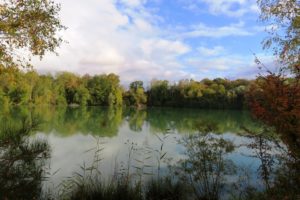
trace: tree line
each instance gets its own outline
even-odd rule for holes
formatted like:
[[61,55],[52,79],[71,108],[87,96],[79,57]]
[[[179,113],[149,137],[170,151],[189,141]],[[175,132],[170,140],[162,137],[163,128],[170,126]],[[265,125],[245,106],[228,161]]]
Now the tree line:
[[[112,74],[80,77],[70,73],[64,73],[57,77],[47,76],[40,76],[30,73],[23,74],[19,72],[15,75],[3,73],[3,71],[13,71],[17,68],[31,66],[30,61],[33,56],[43,57],[46,52],[54,52],[64,40],[57,33],[65,29],[59,18],[60,5],[51,0],[2,0],[0,4],[0,69],[2,82],[0,92],[0,104],[36,104],[41,103],[45,104],[108,105],[133,105],[138,107],[143,105],[158,106],[163,106],[223,108],[240,108],[245,106],[245,91],[244,87],[249,89],[249,106],[255,116],[269,125],[276,126],[280,131],[289,129],[292,134],[300,134],[300,59],[300,7],[299,0],[258,0],[257,4],[260,11],[260,21],[266,27],[274,27],[267,30],[268,36],[263,42],[264,49],[271,49],[279,61],[280,67],[278,72],[270,71],[267,66],[256,59],[256,63],[268,74],[259,74],[259,78],[252,85],[251,89],[244,85],[240,85],[234,89],[223,84],[219,84],[217,80],[213,80],[212,84],[201,81],[199,82],[190,80],[182,81],[178,84],[171,84],[167,81],[154,81],[145,92],[142,81],[136,81],[130,85],[130,89],[126,91],[120,86],[118,76]],[[26,75],[39,78],[30,80],[30,85],[22,81]],[[19,49],[28,54],[18,54]],[[35,86],[33,81],[40,81]],[[289,81],[289,77],[293,77],[293,81]],[[39,90],[33,90],[34,86]]]
[[114,74],[90,75],[81,76],[68,72],[62,72],[55,75],[41,75],[34,71],[25,72],[17,69],[11,69],[3,68],[0,72],[0,101],[1,105],[39,105],[43,104],[50,105],[70,105],[93,106],[126,106],[143,107],[147,106],[168,107],[186,107],[209,108],[229,108],[240,109],[245,108],[246,103],[245,96],[247,90],[252,81],[242,79],[232,80],[218,78],[213,80],[205,79],[200,81],[190,80],[182,80],[175,83],[171,83],[166,80],[152,80],[147,88],[142,81],[133,81],[126,90],[120,83],[120,77]]

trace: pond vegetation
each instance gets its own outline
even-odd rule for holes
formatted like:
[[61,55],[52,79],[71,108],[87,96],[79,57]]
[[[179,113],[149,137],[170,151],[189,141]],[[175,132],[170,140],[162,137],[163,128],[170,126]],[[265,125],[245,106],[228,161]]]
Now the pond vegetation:
[[[56,109],[44,107],[26,108],[12,108],[0,117],[8,123],[1,124],[1,180],[1,198],[8,199],[17,198],[16,193],[22,194],[19,199],[27,198],[26,193],[30,199],[213,199],[293,199],[299,197],[299,153],[277,135],[272,128],[266,127],[254,121],[247,112],[235,111],[218,111],[157,109],[141,110],[120,110],[104,108],[82,110],[82,108],[66,108]],[[52,178],[62,173],[63,169],[51,169],[51,153],[57,146],[51,142],[51,137],[66,139],[65,143],[72,140],[74,136],[85,133],[87,138],[92,133],[93,138],[85,152],[83,158],[89,155],[91,159],[81,162],[80,166],[73,166],[71,174],[63,174],[57,183],[51,183]],[[116,155],[112,153],[108,157],[105,152],[114,143],[110,142],[119,137],[119,148],[123,154]],[[131,138],[126,138],[124,134],[126,126],[130,133]],[[142,142],[136,137],[147,132]],[[106,163],[110,163],[111,174],[105,168]],[[45,137],[36,137],[35,135],[42,132]],[[175,149],[169,146],[175,144]],[[78,112],[86,115],[75,114]],[[108,122],[112,124],[103,124]]]
[[[187,199],[207,200],[230,199],[234,200],[271,199],[300,199],[300,193],[300,67],[299,46],[300,8],[298,0],[257,0],[257,6],[260,11],[260,21],[264,22],[269,35],[263,42],[263,48],[272,50],[279,62],[278,71],[273,72],[255,56],[255,62],[263,72],[254,80],[216,78],[212,80],[182,80],[172,83],[167,80],[153,80],[147,86],[139,80],[130,83],[128,89],[121,86],[119,76],[113,73],[82,76],[68,72],[62,72],[55,75],[41,75],[32,69],[31,58],[37,56],[41,58],[48,52],[54,52],[61,44],[63,40],[58,33],[66,28],[59,19],[60,5],[51,0],[2,0],[0,4],[0,178],[0,199],[90,199],[129,200]],[[230,4],[221,4],[229,10]],[[243,28],[243,21],[237,28]],[[230,24],[230,28],[235,28],[235,24]]]

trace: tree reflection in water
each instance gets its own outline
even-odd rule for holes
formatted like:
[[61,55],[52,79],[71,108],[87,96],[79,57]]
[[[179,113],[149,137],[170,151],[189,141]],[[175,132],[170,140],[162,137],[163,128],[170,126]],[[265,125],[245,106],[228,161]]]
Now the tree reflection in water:
[[[269,129],[262,129],[258,126],[254,126],[246,117],[246,124],[236,120],[242,118],[239,114],[232,120],[226,116],[236,116],[231,112],[224,116],[219,113],[213,115],[205,112],[198,115],[193,112],[184,115],[180,112],[173,113],[169,110],[163,110],[157,114],[155,110],[123,111],[119,109],[99,109],[93,108],[81,109],[62,109],[58,112],[50,112],[48,117],[46,110],[39,110],[44,116],[43,120],[50,122],[41,125],[40,130],[50,133],[52,129],[59,130],[57,134],[67,136],[79,132],[93,135],[97,138],[107,137],[115,137],[118,132],[119,127],[125,119],[130,129],[135,132],[141,132],[147,123],[152,133],[158,134],[161,138],[166,137],[165,132],[186,133],[175,135],[179,138],[180,153],[184,154],[167,163],[169,154],[163,145],[150,146],[146,149],[146,145],[138,146],[129,163],[132,174],[127,174],[125,179],[120,176],[113,177],[107,183],[100,172],[98,177],[93,173],[87,178],[82,175],[89,173],[73,172],[78,175],[71,178],[70,192],[81,199],[86,199],[91,194],[94,198],[89,199],[99,199],[99,194],[107,197],[115,195],[115,199],[177,199],[199,199],[204,200],[231,199],[296,199],[300,197],[300,152],[294,142],[274,133]],[[10,118],[15,120],[11,125],[0,123],[0,199],[36,199],[43,198],[44,193],[43,184],[47,174],[46,164],[50,156],[50,148],[46,141],[32,139],[30,132],[37,129],[37,121],[30,116],[35,116],[34,112],[27,112],[23,115],[28,115],[30,120],[21,120],[15,116]],[[255,167],[244,169],[240,162],[241,157],[255,162]],[[96,156],[96,162],[83,168],[87,172],[92,169],[94,173],[99,169],[97,161],[103,158]],[[222,133],[238,133],[241,129],[238,124],[248,125],[240,135]],[[152,179],[150,172],[152,168],[158,171]],[[147,178],[127,180],[135,176],[139,175]],[[102,147],[94,148],[97,156],[101,152]],[[153,165],[150,160],[158,160],[158,167]],[[10,115],[3,114],[0,121],[10,121],[3,118]],[[231,138],[239,140],[238,142],[226,139],[229,134]],[[127,185],[133,181],[134,185]],[[170,165],[170,171],[166,166]],[[18,110],[17,114],[22,115]]]
[[[190,199],[207,200],[230,199],[234,200],[239,199],[279,199],[295,199],[299,198],[299,157],[293,157],[288,149],[283,143],[279,142],[278,137],[269,129],[265,129],[258,133],[245,129],[248,135],[243,138],[248,138],[245,143],[238,145],[220,135],[214,134],[218,132],[218,125],[204,121],[198,121],[197,126],[199,133],[185,136],[179,140],[179,143],[185,147],[185,157],[177,162],[170,164],[170,170],[160,176],[145,180],[140,179],[136,182],[127,180],[139,172],[132,171],[130,175],[128,170],[127,176],[113,179],[107,184],[103,178],[99,177],[85,177],[77,173],[73,180],[69,180],[75,183],[75,187],[70,187],[69,193],[75,195],[70,199],[75,199],[79,197],[83,199],[98,199],[100,196],[104,199],[120,199],[120,193],[123,199],[167,199]],[[248,156],[253,158],[260,163],[257,169],[255,183],[251,182],[247,176],[245,180],[238,180],[242,170],[240,164],[230,157],[231,153],[238,152],[239,147],[246,147],[249,154],[243,156]],[[265,184],[263,189],[259,182]],[[252,174],[250,171],[244,173]],[[134,156],[132,159],[137,160]]]
[[45,164],[50,155],[50,148],[46,141],[40,140],[30,140],[29,137],[30,132],[36,128],[38,124],[36,119],[32,121],[24,120],[21,123],[20,127],[16,128],[16,125],[10,127],[8,122],[2,129],[0,133],[0,199],[39,199],[43,194],[42,182],[45,180]]
[[217,124],[202,123],[198,124],[199,133],[187,136],[182,139],[181,142],[186,148],[186,154],[187,158],[181,161],[180,162],[179,172],[183,178],[187,181],[193,190],[195,195],[197,199],[203,199],[212,200],[219,199],[220,193],[222,188],[226,182],[226,175],[233,174],[235,170],[235,166],[232,161],[226,158],[226,154],[230,153],[234,150],[234,146],[232,142],[215,135],[211,133],[217,133],[218,129]]
[[[290,148],[290,143],[281,143],[279,137],[283,135],[274,132],[274,130],[269,127],[264,127],[262,131],[258,132],[254,132],[246,128],[243,129],[248,133],[247,138],[251,139],[243,146],[253,150],[251,154],[246,156],[257,158],[260,162],[257,175],[258,175],[256,185],[251,185],[248,180],[245,188],[240,188],[239,195],[240,199],[300,199],[300,159],[299,148],[296,152],[294,148]],[[259,187],[258,180],[262,181],[264,185],[263,189]]]
[[129,125],[130,129],[136,132],[141,132],[142,130],[142,128],[147,116],[147,112],[145,110],[141,110],[135,109],[133,111],[129,112],[128,121],[129,121]]

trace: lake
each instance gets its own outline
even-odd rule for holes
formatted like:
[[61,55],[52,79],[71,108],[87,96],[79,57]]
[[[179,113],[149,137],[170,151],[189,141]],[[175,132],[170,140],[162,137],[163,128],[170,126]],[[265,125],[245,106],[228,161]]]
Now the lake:
[[[250,192],[254,194],[261,193],[277,186],[278,177],[284,173],[291,172],[298,168],[286,168],[291,161],[291,153],[287,144],[269,128],[264,126],[253,119],[248,111],[224,110],[207,110],[160,108],[149,108],[144,110],[97,107],[78,108],[64,107],[16,107],[2,109],[0,114],[2,135],[0,146],[0,159],[1,163],[0,174],[0,194],[9,199],[15,195],[25,195],[28,199],[44,194],[50,195],[63,193],[68,181],[87,176],[91,178],[101,176],[101,180],[108,182],[117,177],[129,177],[132,184],[139,183],[170,176],[176,181],[181,180],[194,188],[193,197],[205,197],[209,195],[219,199],[232,199],[246,196]],[[28,129],[25,124],[35,125]]]

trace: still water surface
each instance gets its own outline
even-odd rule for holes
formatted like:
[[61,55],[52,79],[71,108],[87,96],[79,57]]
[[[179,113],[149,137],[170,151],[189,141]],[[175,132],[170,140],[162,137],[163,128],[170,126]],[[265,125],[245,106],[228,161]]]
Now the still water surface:
[[[122,170],[127,169],[133,174],[142,174],[144,180],[154,176],[163,176],[178,168],[184,163],[188,163],[189,170],[181,170],[193,176],[203,177],[203,170],[208,168],[201,163],[209,162],[211,170],[205,174],[211,176],[213,180],[218,175],[216,180],[221,182],[222,190],[218,191],[226,200],[232,187],[245,188],[250,185],[258,191],[262,191],[269,187],[276,176],[275,171],[281,167],[281,159],[288,152],[286,145],[275,135],[251,118],[250,114],[246,111],[213,110],[150,108],[145,110],[125,109],[113,109],[100,107],[78,108],[64,108],[42,107],[31,108],[23,107],[3,109],[0,116],[2,129],[9,127],[21,127],[23,121],[38,121],[38,127],[30,133],[29,139],[32,144],[41,142],[48,143],[47,156],[39,166],[33,164],[37,170],[43,170],[43,176],[34,187],[38,187],[42,190],[56,190],[62,182],[77,173],[82,173],[82,168],[97,167],[106,181]],[[9,148],[17,148],[12,145],[5,145],[3,141],[0,156],[9,155]],[[2,173],[2,181],[9,183],[5,179]],[[194,179],[200,188],[201,183]],[[35,173],[31,171],[28,176]],[[21,169],[25,174],[26,169]],[[10,190],[9,185],[5,190]],[[6,159],[2,158],[3,164]],[[15,177],[19,174],[14,172]]]

